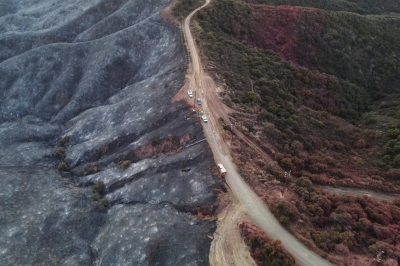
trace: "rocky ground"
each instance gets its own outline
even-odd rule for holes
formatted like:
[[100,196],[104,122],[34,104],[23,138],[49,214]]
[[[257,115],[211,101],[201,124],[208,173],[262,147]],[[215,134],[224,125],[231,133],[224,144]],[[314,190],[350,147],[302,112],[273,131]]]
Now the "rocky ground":
[[120,0],[62,1],[54,0],[16,1],[0,0],[0,148],[0,265],[177,265],[208,265],[208,255],[215,222],[196,219],[190,212],[194,207],[214,204],[214,189],[220,187],[218,179],[210,173],[215,164],[206,142],[184,148],[189,144],[204,138],[199,122],[184,102],[171,102],[183,83],[186,60],[180,32],[162,19],[158,13],[170,2],[166,0]]

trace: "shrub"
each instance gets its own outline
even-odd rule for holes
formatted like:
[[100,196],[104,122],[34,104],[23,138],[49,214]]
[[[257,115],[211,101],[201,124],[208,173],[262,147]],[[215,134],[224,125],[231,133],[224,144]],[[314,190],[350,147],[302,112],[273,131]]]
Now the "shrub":
[[287,216],[283,215],[282,214],[279,218],[279,222],[284,226],[286,226],[288,224],[289,220],[289,218]]
[[344,151],[346,146],[341,142],[335,141],[333,144],[333,148],[338,151]]
[[377,123],[379,121],[375,118],[370,116],[366,116],[368,117],[365,117],[365,124],[368,125],[372,125]]
[[58,142],[60,146],[64,146],[66,144],[70,141],[70,136],[68,135],[58,140]]
[[99,171],[99,166],[96,164],[89,164],[89,166],[88,164],[80,174],[83,175],[88,175],[96,173]]
[[280,163],[283,169],[287,170],[287,171],[291,169],[293,166],[292,160],[289,158],[285,158],[281,159]]
[[239,226],[241,236],[244,238],[245,242],[250,248],[250,253],[251,255],[259,266],[267,266],[271,265],[282,266],[297,266],[297,265],[293,257],[284,248],[280,240],[274,240],[261,231],[256,227],[252,225],[247,222],[242,222]]
[[93,187],[94,191],[100,195],[101,196],[105,195],[106,187],[103,181],[99,181],[97,182],[93,185]]
[[250,103],[254,101],[255,97],[255,93],[251,91],[249,91],[249,93],[248,91],[246,95],[245,102],[246,102]]
[[318,231],[316,230],[311,232],[311,236],[314,242],[317,246],[318,247],[325,251],[328,251],[328,248],[327,243],[329,243],[329,233],[325,231]]
[[292,217],[294,217],[296,210],[291,206],[289,202],[282,200],[273,208],[273,210],[276,215],[276,217],[279,217],[280,222],[282,222],[286,224]]
[[293,141],[291,145],[291,149],[293,150],[294,154],[299,154],[303,149],[303,145],[300,141],[296,140],[294,141]]
[[297,179],[296,184],[297,186],[307,188],[308,190],[311,189],[313,184],[312,183],[309,179],[310,178],[304,177],[299,177],[301,178]]
[[360,139],[355,143],[355,147],[361,149],[366,147],[366,143],[364,139]]
[[121,169],[125,169],[128,168],[131,163],[131,161],[129,160],[122,160],[124,161],[120,161],[119,164],[118,164]]
[[379,154],[380,157],[384,163],[393,167],[400,168],[400,157],[397,156],[400,154],[400,141],[393,139],[395,140],[391,140],[387,143],[385,145],[381,150]]
[[54,154],[55,157],[59,158],[63,158],[65,154],[64,149],[61,147],[55,147]]
[[152,146],[156,146],[160,144],[161,142],[162,141],[158,138],[154,138],[151,142]]
[[400,130],[398,129],[388,129],[387,133],[389,137],[390,137],[394,139],[396,139],[400,133]]
[[57,167],[58,171],[68,171],[69,167],[68,169],[68,166],[66,162],[60,162]]
[[103,211],[108,207],[108,203],[107,199],[103,198],[99,198],[101,199],[95,200],[95,203],[97,203],[98,208]]

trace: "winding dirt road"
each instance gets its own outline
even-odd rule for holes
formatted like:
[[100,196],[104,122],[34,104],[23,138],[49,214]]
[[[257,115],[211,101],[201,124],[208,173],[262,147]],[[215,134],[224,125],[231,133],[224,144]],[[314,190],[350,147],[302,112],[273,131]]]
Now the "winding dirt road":
[[[183,30],[191,58],[191,67],[188,75],[189,83],[189,88],[197,93],[197,97],[202,98],[202,106],[208,118],[209,123],[203,123],[203,128],[208,141],[214,155],[215,161],[223,164],[227,170],[226,180],[232,191],[239,201],[244,207],[253,222],[273,238],[280,239],[285,247],[295,258],[299,265],[315,266],[332,265],[315,253],[307,248],[298,240],[284,229],[260,199],[243,180],[239,174],[231,158],[222,138],[221,130],[218,124],[219,117],[223,117],[226,121],[230,121],[227,113],[227,109],[220,100],[217,91],[217,87],[211,78],[203,72],[201,63],[190,29],[190,21],[194,14],[209,4],[211,0],[206,0],[206,3],[192,12],[184,21]],[[211,264],[228,265],[228,262],[220,261],[216,263]]]

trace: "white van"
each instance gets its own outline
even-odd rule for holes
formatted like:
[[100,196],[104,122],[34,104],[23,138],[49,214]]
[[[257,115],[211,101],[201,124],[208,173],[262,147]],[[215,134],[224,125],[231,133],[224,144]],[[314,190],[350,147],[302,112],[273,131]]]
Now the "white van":
[[220,163],[217,164],[217,165],[219,169],[220,174],[224,176],[227,172],[223,165]]

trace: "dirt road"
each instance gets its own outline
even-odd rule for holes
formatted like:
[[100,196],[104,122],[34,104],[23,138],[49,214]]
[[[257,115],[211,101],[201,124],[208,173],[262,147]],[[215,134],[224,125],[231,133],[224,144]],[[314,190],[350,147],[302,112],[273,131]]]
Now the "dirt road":
[[[226,180],[232,191],[239,200],[246,210],[253,222],[273,238],[280,239],[285,247],[295,258],[300,265],[312,265],[319,266],[331,264],[313,252],[308,249],[298,240],[284,229],[260,199],[243,180],[239,174],[235,166],[223,141],[222,136],[218,122],[219,117],[224,117],[225,121],[229,121],[229,117],[225,111],[225,107],[218,97],[217,88],[211,78],[203,72],[201,63],[190,29],[190,20],[196,12],[209,4],[211,0],[206,0],[206,3],[192,12],[184,21],[183,30],[191,58],[191,68],[188,76],[189,82],[189,88],[197,93],[197,96],[203,100],[202,106],[210,122],[202,124],[208,141],[214,155],[215,161],[223,164],[227,170]],[[235,260],[234,265],[239,265],[240,261]]]
[[364,195],[368,196],[373,197],[380,201],[386,201],[391,202],[396,199],[400,197],[400,195],[398,194],[385,193],[381,193],[363,189],[352,188],[336,187],[325,186],[319,185],[315,185],[316,188],[320,188],[326,192],[335,194],[340,195],[362,196]]

